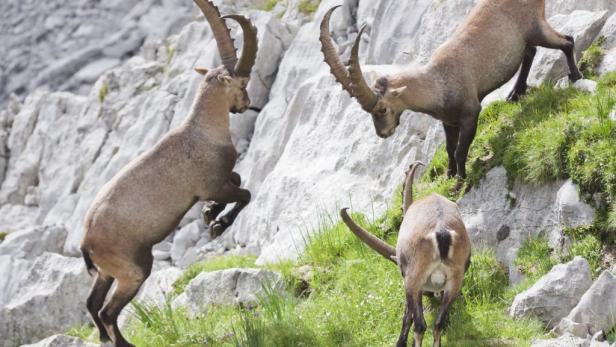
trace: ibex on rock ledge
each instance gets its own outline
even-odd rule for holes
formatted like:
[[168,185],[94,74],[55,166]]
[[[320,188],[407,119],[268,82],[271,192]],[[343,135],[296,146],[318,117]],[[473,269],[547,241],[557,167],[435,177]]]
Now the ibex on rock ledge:
[[457,205],[438,194],[432,194],[413,203],[412,186],[415,171],[420,163],[415,163],[407,174],[403,190],[403,218],[398,237],[396,249],[379,239],[355,223],[348,215],[346,209],[341,210],[341,216],[344,222],[355,235],[381,255],[397,264],[400,268],[406,293],[407,305],[405,311],[401,333],[397,345],[403,347],[407,345],[407,338],[411,326],[414,321],[414,333],[413,346],[422,346],[423,335],[426,329],[426,324],[423,313],[422,292],[443,293],[439,310],[437,314],[433,333],[435,347],[440,347],[441,334],[446,325],[448,313],[462,286],[464,274],[470,263],[471,243]]
[[[237,154],[232,142],[229,127],[229,111],[242,113],[250,107],[250,101],[246,89],[256,57],[257,45],[256,29],[247,18],[235,15],[222,17],[211,1],[195,0],[211,27],[224,65],[208,72],[205,68],[196,70],[205,76],[198,90],[190,114],[180,126],[166,134],[156,145],[123,168],[116,176],[101,189],[88,211],[85,221],[85,235],[80,247],[89,272],[96,275],[95,281],[87,301],[87,307],[100,333],[101,342],[112,341],[116,347],[131,346],[122,335],[117,325],[117,319],[121,311],[133,298],[151,271],[153,260],[152,247],[170,234],[177,226],[184,214],[199,200],[213,201],[217,202],[208,215],[214,220],[227,203],[237,203],[233,209],[210,225],[213,230],[220,232],[230,225],[251,199],[250,192],[240,188],[240,176],[232,171],[235,165]],[[239,23],[244,33],[244,47],[239,60],[224,18],[231,18]],[[117,286],[108,302],[104,304],[108,292],[116,279]]]
[[475,136],[482,99],[512,78],[521,65],[519,77],[515,86],[508,99],[514,101],[524,94],[527,88],[526,82],[536,51],[536,46],[562,50],[566,56],[570,71],[569,78],[574,82],[582,77],[574,58],[574,41],[572,37],[562,35],[555,31],[545,19],[545,0],[482,0],[450,38],[436,50],[428,63],[422,67],[379,78],[371,89],[363,78],[358,56],[359,44],[365,25],[360,31],[353,46],[347,70],[336,53],[329,31],[329,20],[336,7],[329,10],[322,21],[320,39],[325,59],[337,81],[359,102],[364,110],[371,113],[378,137],[386,138],[392,135],[399,124],[401,114],[406,110],[426,113],[443,122],[449,160],[448,175],[466,177],[465,166],[470,146]]

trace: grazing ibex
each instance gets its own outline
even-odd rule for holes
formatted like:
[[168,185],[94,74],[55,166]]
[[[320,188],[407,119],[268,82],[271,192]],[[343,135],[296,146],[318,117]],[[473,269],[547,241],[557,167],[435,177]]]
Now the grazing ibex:
[[397,264],[400,268],[406,293],[407,304],[404,315],[401,333],[397,345],[399,347],[406,346],[410,327],[414,321],[414,346],[422,346],[423,335],[426,329],[426,323],[423,315],[422,292],[443,293],[434,328],[434,347],[440,346],[441,334],[446,325],[449,309],[460,292],[465,272],[470,263],[471,244],[458,208],[456,204],[437,194],[432,194],[414,203],[412,193],[412,183],[415,171],[420,163],[414,163],[407,174],[403,190],[403,218],[398,237],[396,249],[362,228],[349,217],[346,209],[341,210],[341,216],[344,222],[355,235],[380,254]]
[[[87,301],[87,307],[99,331],[102,343],[111,340],[116,347],[133,346],[125,340],[117,326],[118,315],[137,293],[141,285],[150,274],[153,261],[151,248],[170,234],[177,226],[184,214],[199,200],[214,201],[218,203],[209,214],[212,219],[224,209],[224,204],[237,203],[233,209],[210,226],[221,231],[232,223],[237,215],[250,202],[250,191],[240,188],[240,176],[233,171],[237,154],[231,140],[229,128],[229,111],[242,113],[249,108],[250,102],[246,89],[256,57],[257,45],[256,29],[247,18],[235,15],[222,17],[212,2],[205,0],[195,0],[211,27],[224,65],[208,72],[205,68],[196,70],[205,76],[197,92],[190,114],[180,126],[167,134],[152,148],[127,165],[98,193],[85,218],[85,235],[80,247],[89,272],[96,277]],[[239,23],[245,35],[242,56],[238,59],[229,30],[223,18],[231,18]],[[105,298],[115,280],[117,287],[105,305]]]
[[362,74],[358,56],[359,45],[365,26],[360,30],[353,47],[347,69],[340,59],[333,44],[329,30],[329,20],[336,7],[329,10],[322,21],[320,39],[326,63],[330,66],[331,72],[346,91],[356,98],[366,112],[371,113],[378,137],[386,138],[392,135],[399,124],[401,114],[407,109],[428,114],[441,121],[444,127],[449,160],[448,175],[466,177],[465,165],[470,146],[475,136],[482,98],[512,78],[521,65],[520,73],[516,84],[508,99],[514,101],[524,94],[527,88],[526,81],[538,46],[561,50],[565,53],[570,71],[569,78],[573,81],[583,78],[575,63],[573,38],[557,33],[545,19],[545,0],[482,0],[450,38],[436,50],[426,65],[377,79],[373,87],[369,87]]

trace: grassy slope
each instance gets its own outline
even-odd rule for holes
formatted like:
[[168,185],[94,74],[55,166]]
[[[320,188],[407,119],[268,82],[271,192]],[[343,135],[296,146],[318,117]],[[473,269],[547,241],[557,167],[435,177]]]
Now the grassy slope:
[[[456,302],[444,340],[448,346],[527,346],[532,339],[547,336],[540,324],[531,320],[512,320],[506,312],[515,294],[528,287],[555,264],[579,254],[588,259],[596,276],[602,265],[600,249],[615,242],[616,218],[616,123],[606,117],[616,104],[616,73],[602,78],[596,96],[572,89],[556,90],[550,87],[542,87],[533,91],[519,103],[513,104],[498,102],[485,109],[480,118],[480,128],[469,158],[469,185],[476,185],[490,168],[503,164],[512,179],[536,184],[570,176],[600,212],[595,225],[568,231],[575,241],[570,254],[555,254],[543,239],[530,240],[522,247],[516,266],[529,277],[527,281],[514,288],[508,286],[506,274],[490,251],[476,250],[463,289],[464,299]],[[264,295],[259,304],[249,309],[225,306],[212,308],[204,315],[191,318],[182,310],[149,308],[145,303],[137,304],[137,319],[128,330],[130,339],[139,346],[387,346],[395,343],[400,327],[404,301],[399,272],[396,267],[365,247],[339,223],[325,228],[310,241],[304,255],[298,262],[277,264],[271,267],[282,272],[293,295],[283,296],[272,294]],[[443,178],[447,157],[441,148],[416,187],[418,197],[435,190],[455,201],[461,196],[453,190],[456,181]],[[361,215],[356,215],[371,231],[393,243],[400,220],[400,197],[396,194],[394,207],[378,220],[366,221]],[[254,258],[224,258],[192,266],[176,284],[176,295],[198,272],[238,266],[254,267]],[[312,266],[313,274],[307,292],[293,270],[304,265]],[[430,325],[435,306],[426,301],[426,316]],[[91,330],[75,328],[72,335],[87,336]],[[432,345],[429,328],[424,345]]]

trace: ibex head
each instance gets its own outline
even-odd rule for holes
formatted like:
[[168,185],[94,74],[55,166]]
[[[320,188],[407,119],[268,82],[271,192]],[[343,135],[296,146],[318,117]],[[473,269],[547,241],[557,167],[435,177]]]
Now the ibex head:
[[[234,113],[241,113],[246,111],[250,106],[251,102],[246,90],[250,77],[251,71],[256,61],[257,47],[257,30],[246,17],[238,15],[229,15],[222,17],[218,9],[211,1],[205,0],[194,0],[201,10],[209,23],[216,41],[222,61],[223,66],[210,71],[203,68],[197,68],[194,70],[205,76],[207,83],[220,83],[225,89],[230,105],[230,111]],[[232,19],[239,23],[244,34],[244,42],[241,56],[238,61],[237,54],[229,29],[223,19]]]
[[352,97],[356,98],[364,110],[372,115],[375,128],[378,136],[384,138],[391,136],[400,122],[400,116],[407,108],[402,97],[407,87],[403,85],[398,85],[396,79],[382,77],[377,80],[372,88],[369,87],[363,76],[358,56],[359,45],[365,26],[361,28],[353,45],[347,69],[340,59],[333,44],[329,30],[329,24],[332,13],[339,5],[330,9],[325,15],[321,24],[320,40],[326,63],[330,66],[331,72],[339,83]]

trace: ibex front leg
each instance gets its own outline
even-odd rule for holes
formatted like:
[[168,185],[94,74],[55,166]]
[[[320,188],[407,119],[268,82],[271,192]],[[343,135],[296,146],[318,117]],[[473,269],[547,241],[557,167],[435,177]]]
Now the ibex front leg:
[[219,203],[225,204],[230,203],[236,203],[236,205],[227,213],[210,224],[210,233],[213,238],[220,236],[235,220],[244,207],[251,201],[251,194],[248,190],[240,188],[229,180],[221,189],[213,200]]
[[[210,225],[226,207],[228,203],[222,203],[214,201],[208,204],[204,207],[202,211],[203,219],[206,225]],[[237,172],[232,172],[230,178],[231,183],[232,183],[238,187],[242,186],[241,185],[241,177]]]

